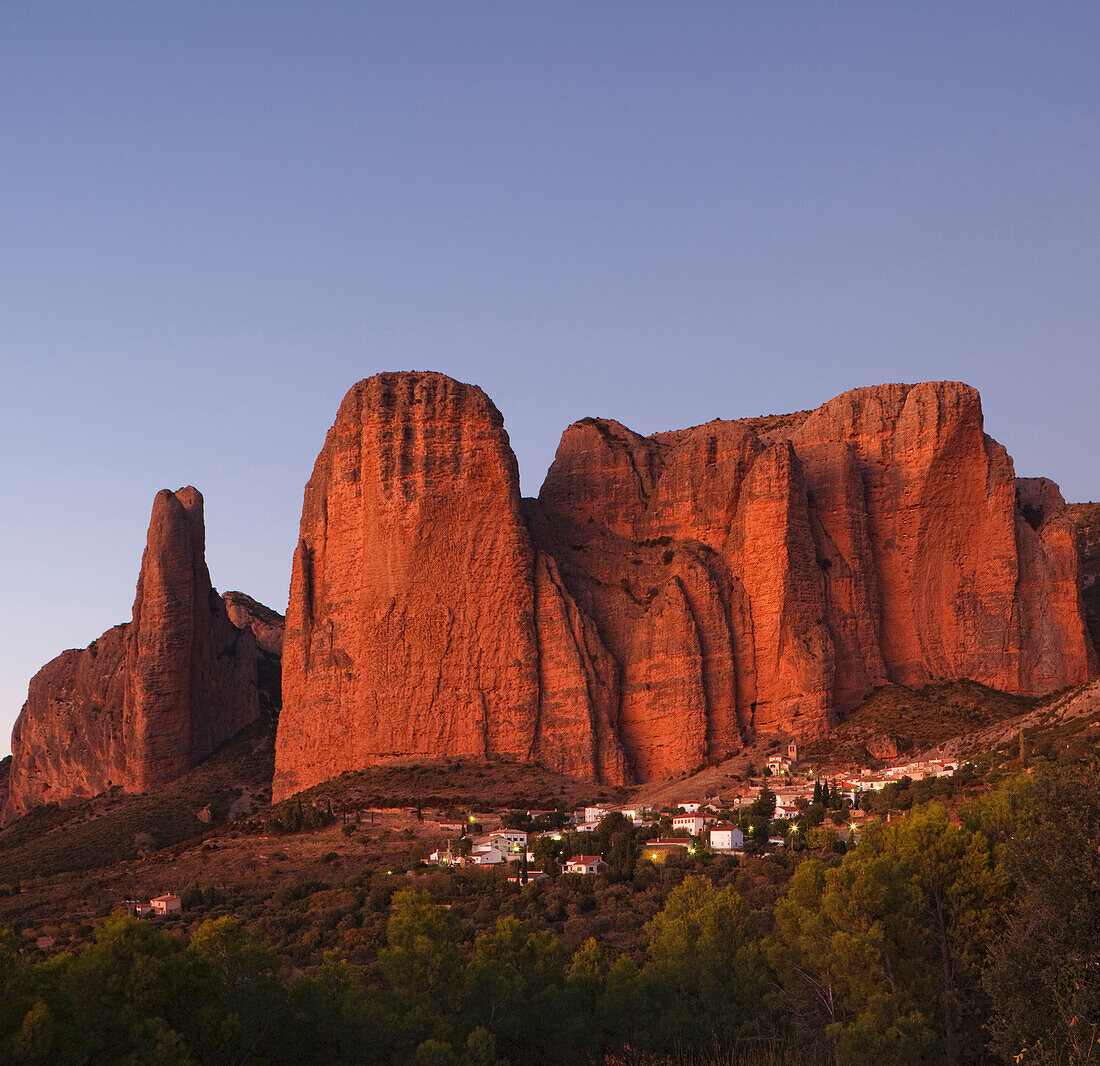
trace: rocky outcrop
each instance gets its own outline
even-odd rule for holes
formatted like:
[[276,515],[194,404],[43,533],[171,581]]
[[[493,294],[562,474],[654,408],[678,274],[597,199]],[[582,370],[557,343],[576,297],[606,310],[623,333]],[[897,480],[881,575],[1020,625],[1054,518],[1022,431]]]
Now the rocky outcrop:
[[538,559],[520,509],[517,468],[499,412],[480,389],[434,374],[382,374],[354,386],[345,397],[306,487],[298,547],[295,551],[283,659],[283,704],[277,741],[274,797],[285,796],[340,772],[396,757],[450,755],[540,758],[549,765],[594,777],[610,766],[609,777],[623,777],[614,734],[598,735],[599,722],[614,710],[610,694],[601,691],[597,665],[607,660],[594,627],[586,626],[564,588],[555,585],[553,566]]
[[285,618],[277,612],[269,608],[242,592],[230,591],[221,595],[229,620],[239,629],[251,629],[260,650],[276,657],[281,657],[285,626]]
[[1040,694],[1086,679],[1096,660],[1083,624],[1072,524],[1052,483],[1015,478],[1006,450],[984,435],[979,395],[965,384],[945,382],[857,389],[807,413],[707,425],[644,437],[613,421],[587,418],[566,429],[538,501],[519,501],[515,462],[498,412],[480,390],[435,374],[387,374],[359,383],[348,393],[307,485],[288,616],[275,792],[282,797],[339,772],[395,757],[502,754],[610,782],[668,777],[726,757],[755,733],[820,734],[875,687],[968,677],[1015,693]]
[[85,649],[66,651],[42,668],[30,682],[28,698],[12,732],[13,759],[6,819],[44,803],[90,797],[116,786],[133,793],[152,789],[186,772],[259,715],[256,639],[251,629],[240,629],[231,622],[222,600],[212,588],[204,557],[205,537],[202,494],[190,487],[156,495],[130,623],[112,628]]

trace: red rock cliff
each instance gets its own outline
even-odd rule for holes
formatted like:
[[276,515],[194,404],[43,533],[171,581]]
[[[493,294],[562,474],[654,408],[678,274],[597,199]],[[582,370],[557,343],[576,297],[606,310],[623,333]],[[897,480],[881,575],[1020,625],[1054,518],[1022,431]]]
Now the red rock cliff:
[[1057,490],[1050,482],[1017,480],[1004,448],[984,435],[979,395],[958,382],[884,386],[847,392],[812,412],[707,425],[644,438],[612,420],[585,419],[567,428],[538,500],[519,503],[515,463],[498,413],[481,391],[435,374],[388,374],[359,383],[346,397],[307,487],[291,590],[275,792],[284,796],[339,772],[393,757],[506,754],[608,781],[667,777],[732,754],[753,732],[819,733],[878,684],[969,677],[1009,691],[1039,694],[1085,679],[1096,662],[1082,620],[1074,531]]
[[86,649],[64,652],[40,670],[30,682],[28,699],[13,730],[11,784],[4,817],[10,818],[43,803],[90,797],[117,785],[133,793],[154,788],[186,772],[258,715],[256,641],[251,629],[239,629],[231,623],[222,600],[212,588],[204,558],[205,536],[202,495],[191,486],[174,493],[164,489],[155,498],[131,622],[111,629]]
[[[341,772],[400,756],[472,755],[538,759],[565,771],[620,780],[625,773],[613,728],[600,724],[611,711],[615,679],[593,626],[586,624],[557,578],[552,562],[538,558],[521,513],[517,469],[500,414],[481,390],[433,373],[380,375],[356,384],[345,397],[306,487],[299,543],[294,557],[283,661],[283,708],[278,729],[274,796],[285,796]],[[601,668],[609,672],[604,691],[592,680]]]

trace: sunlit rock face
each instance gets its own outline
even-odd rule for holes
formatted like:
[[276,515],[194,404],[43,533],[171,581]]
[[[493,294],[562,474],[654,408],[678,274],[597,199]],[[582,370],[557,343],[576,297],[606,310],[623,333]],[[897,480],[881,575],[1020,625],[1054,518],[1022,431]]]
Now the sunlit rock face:
[[410,755],[506,756],[545,764],[586,777],[625,780],[626,770],[613,721],[618,681],[595,627],[581,616],[549,559],[540,558],[521,511],[517,468],[499,412],[481,390],[433,373],[381,374],[355,385],[345,397],[306,487],[298,546],[294,556],[283,663],[283,707],[278,734],[274,793],[285,796],[340,772]]
[[13,760],[5,818],[9,819],[43,803],[89,798],[116,785],[129,792],[149,791],[191,769],[258,715],[256,640],[251,629],[235,627],[211,584],[205,561],[205,532],[202,495],[191,486],[174,492],[163,490],[155,497],[131,621],[109,630],[85,649],[66,651],[42,668],[30,682],[28,699],[13,729]]
[[984,434],[977,391],[952,382],[872,387],[845,393],[812,412],[707,425],[644,437],[613,421],[587,418],[566,429],[538,500],[520,501],[516,465],[499,413],[481,390],[433,373],[380,374],[353,387],[345,398],[306,488],[287,619],[275,794],[282,797],[341,772],[399,757],[502,754],[601,781],[651,780],[678,774],[736,752],[751,734],[819,734],[877,685],[968,677],[1007,691],[1040,694],[1086,679],[1096,660],[1083,624],[1073,526],[1051,482],[1017,479],[1005,449]]

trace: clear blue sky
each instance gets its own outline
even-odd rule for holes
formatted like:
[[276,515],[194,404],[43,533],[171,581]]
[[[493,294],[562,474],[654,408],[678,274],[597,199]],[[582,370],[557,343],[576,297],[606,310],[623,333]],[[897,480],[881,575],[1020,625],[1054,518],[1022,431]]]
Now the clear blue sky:
[[564,425],[584,415],[612,416],[643,432],[816,405],[856,384],[962,378],[982,390],[988,432],[1009,446],[1019,474],[1052,476],[1070,499],[1100,498],[1096,440],[1100,374],[1100,6],[1096,3],[494,3],[11,3],[0,5],[0,489],[0,750],[38,666],[129,616],[151,502],[157,489],[195,483],[207,498],[208,564],[218,589],[238,588],[284,610],[303,485],[345,389],[381,369],[438,369],[483,386],[504,414],[528,494],[536,493]]

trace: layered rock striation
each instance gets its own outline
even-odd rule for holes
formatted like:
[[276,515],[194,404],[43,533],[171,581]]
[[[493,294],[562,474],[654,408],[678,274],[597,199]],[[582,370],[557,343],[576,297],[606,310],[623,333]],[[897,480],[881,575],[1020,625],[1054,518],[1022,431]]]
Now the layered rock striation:
[[260,714],[257,684],[257,639],[251,627],[239,628],[231,621],[221,597],[213,590],[205,562],[205,532],[202,495],[189,486],[174,493],[163,489],[155,499],[130,623],[114,627],[83,650],[66,651],[42,668],[30,682],[28,698],[13,730],[10,787],[4,814],[6,820],[44,803],[87,798],[117,786],[130,793],[150,790],[186,772]]

